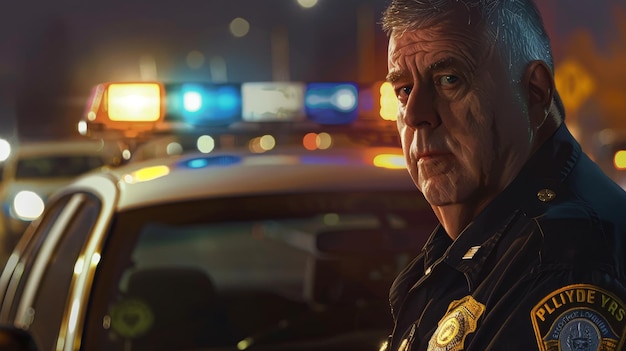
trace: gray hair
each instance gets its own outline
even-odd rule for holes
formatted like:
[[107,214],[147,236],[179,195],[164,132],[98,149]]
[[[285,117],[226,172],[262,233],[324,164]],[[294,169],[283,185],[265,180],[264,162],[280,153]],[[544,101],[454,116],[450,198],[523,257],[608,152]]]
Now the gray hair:
[[[468,10],[468,24],[473,24],[483,23],[488,38],[493,41],[504,62],[508,62],[512,81],[519,81],[527,64],[535,60],[544,61],[554,73],[554,68],[551,45],[542,20],[540,13],[532,0],[393,0],[383,13],[382,22],[383,30],[389,35],[413,29],[436,22],[447,17],[451,11],[458,11],[464,7]],[[471,17],[477,15],[475,20]]]

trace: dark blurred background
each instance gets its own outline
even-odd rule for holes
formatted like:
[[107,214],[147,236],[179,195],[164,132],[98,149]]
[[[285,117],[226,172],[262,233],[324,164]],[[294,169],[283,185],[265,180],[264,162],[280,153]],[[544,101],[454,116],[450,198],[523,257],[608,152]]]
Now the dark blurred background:
[[[384,79],[386,71],[386,38],[378,23],[387,0],[319,0],[313,7],[305,7],[307,0],[23,0],[3,2],[0,14],[0,138],[15,139],[63,138],[77,134],[75,126],[84,108],[91,86],[103,81],[156,79],[174,81],[188,80],[217,81],[307,80],[354,81],[366,82]],[[605,129],[626,131],[626,2],[622,0],[537,0],[552,38],[559,85],[569,111],[568,120],[584,147],[593,148],[593,137]]]

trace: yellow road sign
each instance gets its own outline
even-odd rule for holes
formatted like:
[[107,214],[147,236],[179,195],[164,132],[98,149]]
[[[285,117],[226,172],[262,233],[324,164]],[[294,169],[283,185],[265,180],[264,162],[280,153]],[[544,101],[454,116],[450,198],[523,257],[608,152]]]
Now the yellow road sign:
[[584,67],[584,66],[572,59],[564,61],[558,65],[555,70],[555,84],[561,98],[566,109],[571,112],[576,112],[580,107],[591,95],[595,89],[595,83],[593,78]]

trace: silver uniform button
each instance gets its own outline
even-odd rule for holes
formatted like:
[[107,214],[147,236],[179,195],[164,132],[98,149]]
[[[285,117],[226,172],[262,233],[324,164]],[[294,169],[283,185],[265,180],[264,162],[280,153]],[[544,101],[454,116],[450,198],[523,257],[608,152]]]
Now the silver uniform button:
[[549,189],[542,189],[537,193],[537,197],[540,201],[545,202],[549,202],[555,199],[556,198],[556,194],[553,190]]

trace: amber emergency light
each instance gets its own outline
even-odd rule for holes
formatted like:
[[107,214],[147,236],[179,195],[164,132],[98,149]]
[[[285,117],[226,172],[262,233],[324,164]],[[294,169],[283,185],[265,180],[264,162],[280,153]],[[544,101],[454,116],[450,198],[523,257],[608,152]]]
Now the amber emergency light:
[[165,90],[163,84],[158,82],[120,82],[98,84],[93,90],[86,112],[87,129],[91,126],[97,126],[104,131],[109,130],[122,132],[127,136],[134,136],[141,132],[152,130],[159,123],[163,120],[165,112]]

